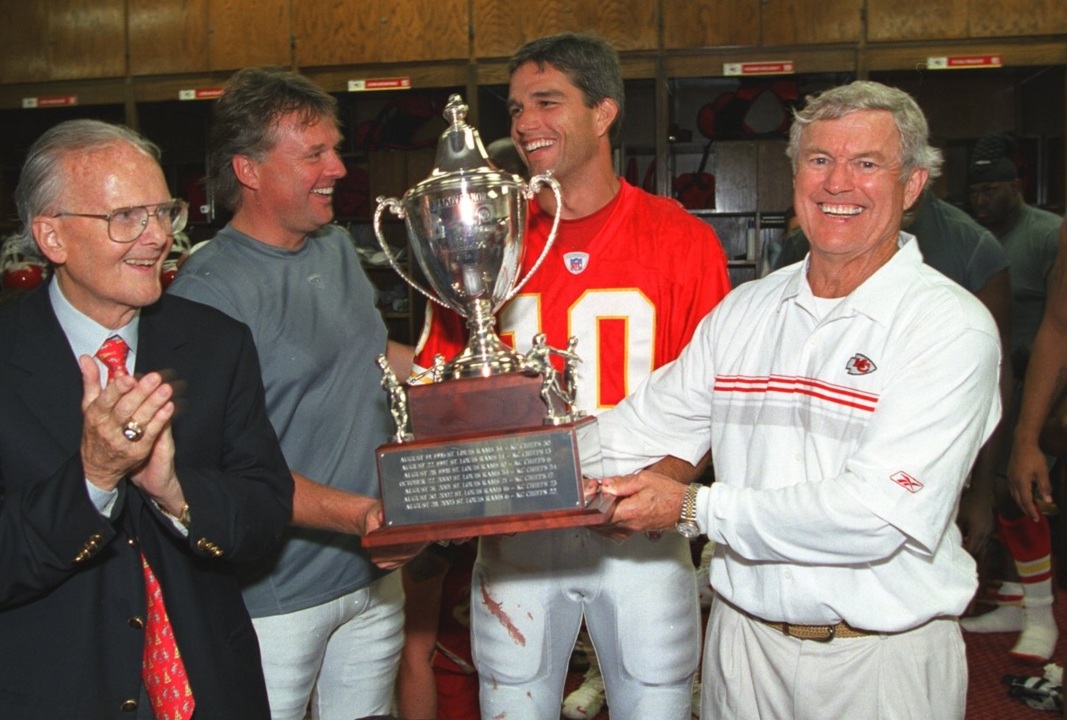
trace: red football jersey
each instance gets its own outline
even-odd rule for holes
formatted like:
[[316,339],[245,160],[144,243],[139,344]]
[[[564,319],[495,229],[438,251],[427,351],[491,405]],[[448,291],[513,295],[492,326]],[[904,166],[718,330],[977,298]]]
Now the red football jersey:
[[[536,332],[544,332],[551,347],[565,349],[571,336],[577,337],[578,369],[576,407],[592,414],[614,406],[656,368],[674,359],[690,339],[698,323],[729,290],[726,257],[712,227],[684,211],[676,201],[643,192],[622,180],[619,196],[599,230],[582,248],[568,246],[568,238],[584,235],[578,225],[587,220],[561,221],[557,238],[539,269],[497,316],[497,332],[505,342],[526,353]],[[417,369],[430,367],[435,353],[450,359],[462,350],[466,335],[464,320],[450,310],[428,306],[426,322],[416,355]],[[544,249],[554,219],[531,201],[522,276],[530,270]]]

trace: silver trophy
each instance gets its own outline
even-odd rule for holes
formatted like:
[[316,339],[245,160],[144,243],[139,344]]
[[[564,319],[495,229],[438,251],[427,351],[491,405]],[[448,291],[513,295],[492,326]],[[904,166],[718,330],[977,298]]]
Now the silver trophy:
[[[444,378],[460,379],[529,371],[523,357],[502,343],[495,331],[495,313],[522,288],[543,262],[556,238],[562,202],[558,183],[548,173],[532,177],[528,184],[518,176],[492,168],[477,130],[466,123],[467,106],[458,94],[451,95],[443,115],[450,125],[439,138],[434,170],[428,177],[407,191],[401,199],[379,197],[373,223],[376,236],[392,267],[406,282],[433,302],[453,310],[468,320],[469,340],[464,350],[440,369]],[[528,200],[545,187],[551,188],[556,200],[556,215],[543,252],[524,279],[519,278],[524,252],[523,240]],[[412,251],[433,292],[423,288],[401,266],[381,230],[382,215],[387,211],[404,220]]]
[[[494,330],[494,314],[521,289],[543,262],[556,239],[562,202],[558,183],[546,174],[533,177],[527,185],[517,176],[492,168],[477,131],[465,123],[467,108],[458,95],[452,95],[444,112],[450,126],[440,137],[434,170],[400,199],[379,197],[373,223],[376,235],[394,270],[425,297],[466,317],[470,338],[464,350],[451,360],[439,355],[425,374],[430,382],[401,385],[382,355],[378,359],[396,430],[394,437],[376,450],[385,526],[361,538],[365,547],[602,523],[608,514],[605,496],[588,497],[578,458],[600,452],[595,419],[573,411],[575,376],[579,360],[574,337],[565,349],[551,348],[542,332],[533,337],[530,350],[523,355],[504,345]],[[557,210],[546,245],[525,278],[521,278],[527,205],[534,194],[548,187],[555,196]],[[423,288],[408,275],[382,234],[382,217],[387,211],[404,220],[413,254],[432,290]]]

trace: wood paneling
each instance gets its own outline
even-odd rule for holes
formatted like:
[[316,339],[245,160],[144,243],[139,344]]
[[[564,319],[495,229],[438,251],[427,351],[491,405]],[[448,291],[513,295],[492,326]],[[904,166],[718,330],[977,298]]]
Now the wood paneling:
[[0,83],[6,84],[47,80],[49,67],[47,48],[49,3],[41,2],[28,3],[23,0],[0,0],[0,15],[7,20],[0,24]]
[[478,58],[509,57],[527,41],[546,35],[565,31],[594,32],[604,37],[619,51],[653,50],[658,47],[657,10],[656,3],[647,0],[604,0],[593,2],[578,0],[546,0],[536,3],[513,3],[496,0],[473,0],[474,57]]
[[958,39],[967,37],[968,27],[968,0],[944,0],[935,3],[928,0],[867,0],[868,16],[868,41],[897,41],[939,39]]
[[234,70],[244,67],[259,65],[290,65],[292,61],[290,35],[290,0],[257,0],[254,12],[249,12],[248,0],[210,0],[208,45],[211,70]]
[[982,37],[1042,35],[1067,33],[1067,4],[1062,0],[970,0],[969,36],[977,38]]
[[401,4],[390,0],[306,0],[292,5],[296,65],[301,66],[340,65],[466,59],[469,55],[469,15],[466,0],[409,0]]
[[209,0],[129,0],[129,39],[130,71],[131,75],[148,75],[202,72],[210,70],[208,47],[208,12]]
[[470,53],[470,17],[467,0],[407,0],[401,4],[394,0],[381,0],[383,24],[382,51],[382,62],[466,59]]
[[862,24],[861,20],[862,4],[859,0],[764,0],[761,4],[761,11],[763,32],[762,45],[793,45],[847,43],[858,42],[862,36]]
[[647,50],[656,50],[659,46],[658,20],[656,4],[647,0],[603,0],[599,2],[574,2],[570,12],[574,16],[575,24],[571,29],[581,28],[598,33],[606,39],[620,52]]
[[347,19],[343,24],[338,24],[338,15],[345,12],[354,13],[356,3],[344,0],[336,2],[322,2],[318,1],[298,3],[292,8],[294,55],[297,66],[335,65],[344,62],[355,64],[369,62],[376,53],[376,32],[371,32],[368,20],[370,15],[369,8],[378,6],[376,2],[363,3],[368,12]]
[[[606,37],[623,55],[625,77],[656,77],[661,65],[669,76],[716,76],[725,61],[794,59],[797,73],[862,71],[919,66],[929,56],[957,47],[961,53],[992,53],[1003,47],[1005,65],[1063,63],[1067,2],[1058,0],[793,0],[548,0],[538,3],[507,3],[491,0],[263,0],[252,5],[244,0],[0,0],[0,85],[148,76],[161,81],[196,74],[212,80],[239,67],[263,64],[293,65],[309,72],[371,77],[387,74],[463,76],[460,81],[506,83],[503,61],[529,39],[564,30],[594,31]],[[868,12],[867,37],[863,39],[863,10]],[[442,84],[428,76],[422,87]],[[662,53],[658,36],[662,25]]]
[[74,79],[112,77],[120,77],[126,74],[124,10],[122,0],[51,0],[48,35],[49,79]]
[[1060,0],[945,0],[935,3],[924,0],[867,0],[869,18],[868,27],[868,40],[873,42],[888,41],[911,41],[1062,34],[1067,32],[1067,4]]
[[0,83],[119,77],[126,75],[125,44],[125,20],[123,0],[51,0],[32,2],[5,0],[0,4],[0,49]]
[[760,4],[748,0],[663,0],[664,47],[670,49],[690,49],[711,46],[759,45],[761,33]]

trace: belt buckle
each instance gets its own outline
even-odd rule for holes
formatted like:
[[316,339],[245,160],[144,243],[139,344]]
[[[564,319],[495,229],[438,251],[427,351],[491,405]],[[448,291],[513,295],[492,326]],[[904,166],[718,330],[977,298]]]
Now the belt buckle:
[[803,637],[799,635],[795,635],[791,633],[792,626],[787,622],[782,621],[782,631],[785,636],[799,639],[822,643],[828,643],[836,638],[837,625],[829,625],[825,626],[828,632],[827,636],[823,638],[809,637]]

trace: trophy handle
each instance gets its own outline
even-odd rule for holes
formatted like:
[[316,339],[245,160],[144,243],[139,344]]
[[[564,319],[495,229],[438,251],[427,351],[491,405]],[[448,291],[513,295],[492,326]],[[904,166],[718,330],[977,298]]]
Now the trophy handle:
[[446,308],[452,309],[449,305],[421,286],[403,269],[381,231],[381,216],[387,209],[401,220],[405,219],[405,212],[401,200],[392,197],[388,198],[380,196],[377,198],[378,206],[373,217],[373,226],[376,237],[393,270],[410,286],[428,299]]
[[500,303],[500,306],[515,296],[540,267],[546,258],[549,251],[555,242],[562,209],[562,201],[559,183],[551,175],[551,171],[532,177],[525,191],[525,198],[530,199],[545,186],[549,187],[554,194],[556,205],[556,212],[548,238],[541,254],[524,278],[517,282],[513,288]]

